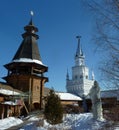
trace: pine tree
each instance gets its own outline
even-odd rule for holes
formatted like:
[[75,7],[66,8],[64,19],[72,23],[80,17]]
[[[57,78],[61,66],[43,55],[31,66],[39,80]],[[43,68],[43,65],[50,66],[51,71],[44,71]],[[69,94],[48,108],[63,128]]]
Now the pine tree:
[[50,90],[50,92],[46,99],[45,110],[44,111],[44,115],[48,123],[53,124],[51,125],[57,124],[62,122],[63,115],[63,111],[62,106],[60,101],[60,97],[59,99],[58,95],[55,94],[54,90]]

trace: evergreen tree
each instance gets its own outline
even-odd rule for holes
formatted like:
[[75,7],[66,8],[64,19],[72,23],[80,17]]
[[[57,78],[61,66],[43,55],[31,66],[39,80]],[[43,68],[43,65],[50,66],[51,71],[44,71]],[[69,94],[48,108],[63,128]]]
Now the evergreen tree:
[[54,90],[50,90],[50,92],[46,99],[45,110],[44,111],[44,115],[48,123],[53,124],[51,125],[57,124],[62,122],[63,115],[63,111],[62,106],[60,101],[60,97],[59,99],[58,95],[55,94]]

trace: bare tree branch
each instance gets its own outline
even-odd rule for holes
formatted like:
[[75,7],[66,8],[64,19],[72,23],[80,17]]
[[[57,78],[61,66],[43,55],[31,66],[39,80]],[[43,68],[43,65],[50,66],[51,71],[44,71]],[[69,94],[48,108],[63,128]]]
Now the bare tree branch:
[[[87,1],[86,1],[88,6],[95,17],[95,27],[96,31],[95,35],[93,39],[98,48],[95,49],[101,49],[101,53],[104,53],[103,58],[99,68],[100,69],[102,78],[106,81],[109,86],[110,83],[111,87],[113,85],[119,87],[119,0],[99,0],[101,1],[93,0],[89,0]],[[105,55],[105,59],[104,57]]]

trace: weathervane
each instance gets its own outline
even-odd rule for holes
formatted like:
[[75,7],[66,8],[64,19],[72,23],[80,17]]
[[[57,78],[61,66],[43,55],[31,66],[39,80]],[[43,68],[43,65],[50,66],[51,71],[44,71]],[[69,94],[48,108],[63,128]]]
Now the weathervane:
[[82,37],[80,36],[76,36],[77,39],[80,39]]
[[34,14],[34,12],[32,11],[30,11],[31,16],[35,15]]

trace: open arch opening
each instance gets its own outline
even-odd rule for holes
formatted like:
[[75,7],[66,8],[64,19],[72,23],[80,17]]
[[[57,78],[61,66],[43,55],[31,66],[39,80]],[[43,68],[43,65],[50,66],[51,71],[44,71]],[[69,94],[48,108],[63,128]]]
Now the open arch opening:
[[34,105],[34,108],[35,110],[40,109],[40,103],[36,102],[32,105]]

